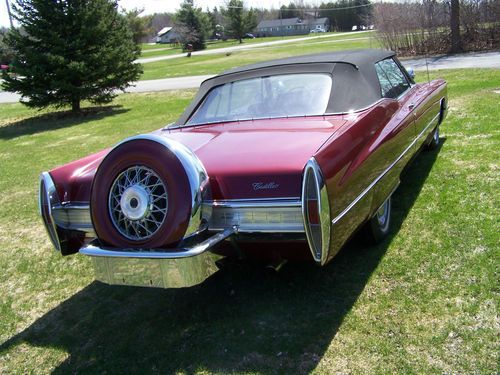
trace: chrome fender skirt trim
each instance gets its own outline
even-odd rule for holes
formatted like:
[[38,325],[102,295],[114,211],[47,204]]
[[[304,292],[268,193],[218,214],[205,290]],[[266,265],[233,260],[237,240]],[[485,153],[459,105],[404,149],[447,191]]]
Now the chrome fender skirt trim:
[[321,170],[315,159],[311,158],[307,163],[304,169],[302,189],[302,200],[301,204],[305,233],[313,258],[318,264],[323,265],[327,262],[330,249],[330,234],[331,230],[330,217],[330,206],[326,187]]

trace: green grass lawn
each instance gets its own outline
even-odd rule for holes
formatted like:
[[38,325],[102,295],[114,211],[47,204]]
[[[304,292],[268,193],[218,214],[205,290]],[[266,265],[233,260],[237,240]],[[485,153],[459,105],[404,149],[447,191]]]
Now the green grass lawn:
[[499,106],[500,70],[456,70],[430,73],[449,80],[450,114],[441,128],[441,149],[420,154],[405,173],[393,201],[393,228],[387,241],[370,249],[355,239],[324,269],[305,264],[287,264],[277,276],[247,265],[220,271],[202,284],[191,288],[164,290],[107,286],[94,281],[90,260],[80,255],[62,258],[53,252],[36,211],[37,178],[40,172],[107,147],[128,136],[156,129],[176,118],[194,95],[193,91],[120,95],[112,107],[74,118],[58,113],[35,112],[16,104],[0,104],[0,184],[2,213],[0,220],[0,373],[236,373],[240,374],[349,373],[363,374],[414,373],[467,373],[490,374],[498,372],[498,309],[499,209],[500,111]]
[[231,68],[256,62],[304,54],[309,54],[339,50],[365,48],[376,48],[380,46],[374,38],[360,37],[350,38],[346,40],[340,40],[328,38],[324,39],[316,39],[265,47],[260,47],[256,49],[237,51],[232,52],[228,54],[223,53],[210,55],[192,55],[190,58],[184,57],[148,63],[143,64],[144,73],[141,77],[142,80],[187,76],[211,74],[217,74]]
[[[273,41],[293,39],[304,38],[315,38],[308,41],[323,40],[325,39],[318,37],[322,36],[323,37],[327,36],[329,41],[331,40],[365,38],[370,36],[374,37],[376,35],[372,32],[363,31],[361,32],[351,33],[337,32],[314,34],[277,37],[266,37],[251,39],[244,39],[241,45],[238,40],[231,39],[226,41],[207,41],[207,49],[213,49],[244,45],[250,45]],[[167,44],[158,44],[154,45],[146,44],[141,44],[142,53],[140,58],[145,58],[183,53],[180,46],[171,46]]]

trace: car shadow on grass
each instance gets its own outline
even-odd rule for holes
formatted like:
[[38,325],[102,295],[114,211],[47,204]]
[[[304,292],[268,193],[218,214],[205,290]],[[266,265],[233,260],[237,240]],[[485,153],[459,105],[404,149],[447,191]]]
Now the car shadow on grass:
[[393,199],[393,226],[389,238],[382,244],[369,248],[355,236],[328,266],[321,268],[308,264],[288,264],[277,274],[266,273],[263,269],[243,264],[219,271],[200,285],[189,288],[169,290],[110,286],[94,282],[40,318],[22,332],[0,345],[0,354],[17,350],[23,342],[33,346],[62,349],[70,355],[55,369],[55,373],[81,372],[136,373],[182,373],[189,374],[204,371],[215,372],[308,373],[315,368],[334,338],[346,315],[354,305],[412,207],[439,153],[438,149],[420,154],[402,176],[402,182]]
[[8,140],[23,136],[34,134],[80,125],[86,122],[99,120],[108,117],[124,113],[130,111],[119,105],[110,105],[108,106],[99,106],[83,108],[80,113],[75,114],[70,111],[59,111],[48,113],[38,115],[10,123],[0,127],[0,139]]

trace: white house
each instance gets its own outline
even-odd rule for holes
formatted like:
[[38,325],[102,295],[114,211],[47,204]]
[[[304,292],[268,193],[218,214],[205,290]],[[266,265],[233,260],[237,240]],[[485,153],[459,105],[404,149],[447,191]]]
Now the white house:
[[175,30],[173,27],[163,27],[157,34],[156,39],[156,43],[167,44],[167,43],[172,44],[179,43],[179,35]]

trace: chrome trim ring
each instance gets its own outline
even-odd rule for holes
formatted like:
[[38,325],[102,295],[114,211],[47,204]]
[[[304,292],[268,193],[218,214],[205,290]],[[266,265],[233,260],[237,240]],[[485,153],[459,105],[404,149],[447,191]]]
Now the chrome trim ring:
[[115,179],[109,193],[108,202],[108,208],[111,219],[114,226],[125,238],[132,240],[143,240],[151,237],[156,233],[164,222],[166,218],[168,210],[168,198],[166,186],[159,176],[152,170],[143,166],[136,165],[125,170]]

